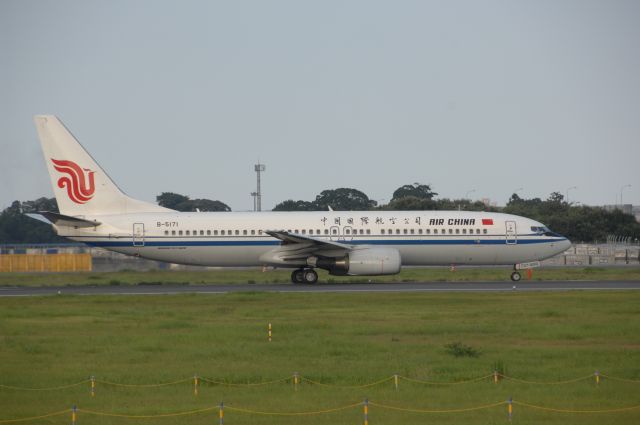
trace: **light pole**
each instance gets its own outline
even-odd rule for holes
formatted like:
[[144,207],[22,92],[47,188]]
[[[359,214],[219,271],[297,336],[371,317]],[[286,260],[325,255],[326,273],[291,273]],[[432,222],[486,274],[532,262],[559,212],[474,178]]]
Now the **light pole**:
[[622,210],[623,202],[623,190],[632,186],[631,184],[625,184],[627,185],[623,185],[620,190],[620,204]]
[[476,189],[472,189],[472,190],[467,191],[465,195],[465,199],[470,199],[469,196],[470,193],[476,192]]
[[566,203],[569,204],[569,191],[573,189],[577,189],[577,186],[573,186],[566,189]]

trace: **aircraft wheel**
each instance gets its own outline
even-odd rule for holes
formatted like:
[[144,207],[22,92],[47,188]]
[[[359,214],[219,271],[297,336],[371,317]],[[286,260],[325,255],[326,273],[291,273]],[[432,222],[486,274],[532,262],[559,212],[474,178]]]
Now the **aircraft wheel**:
[[305,273],[306,272],[302,269],[295,269],[291,274],[291,282],[295,284],[304,283]]
[[515,271],[511,274],[511,280],[515,282],[517,282],[521,280],[521,276],[519,272]]
[[304,277],[304,283],[311,284],[315,284],[318,280],[318,276],[314,269],[308,269],[303,272]]

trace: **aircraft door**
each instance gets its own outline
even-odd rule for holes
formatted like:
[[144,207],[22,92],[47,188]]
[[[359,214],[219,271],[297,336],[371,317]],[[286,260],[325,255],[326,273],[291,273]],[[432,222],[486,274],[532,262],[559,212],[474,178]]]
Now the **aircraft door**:
[[144,223],[134,223],[133,226],[133,246],[141,247],[144,246]]
[[517,244],[517,233],[516,222],[514,221],[507,221],[505,222],[506,230],[505,228],[506,232],[505,234],[506,238],[506,244]]

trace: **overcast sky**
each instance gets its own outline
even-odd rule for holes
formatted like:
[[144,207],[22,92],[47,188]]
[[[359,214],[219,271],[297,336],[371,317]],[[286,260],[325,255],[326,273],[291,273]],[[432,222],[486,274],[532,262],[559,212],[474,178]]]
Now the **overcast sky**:
[[640,2],[636,1],[307,1],[57,1],[1,0],[0,9],[0,208],[14,201],[53,195],[32,120],[34,114],[56,114],[127,194],[149,201],[164,190],[223,201],[237,211],[251,209],[255,180],[254,164],[259,160],[267,165],[263,178],[263,210],[285,199],[312,200],[324,188],[357,187],[373,199],[388,201],[396,187],[413,182],[428,183],[443,197],[489,198],[502,206],[517,188],[519,196],[546,198],[552,191],[569,192],[570,200],[592,205],[615,203],[624,184],[624,202],[640,204]]

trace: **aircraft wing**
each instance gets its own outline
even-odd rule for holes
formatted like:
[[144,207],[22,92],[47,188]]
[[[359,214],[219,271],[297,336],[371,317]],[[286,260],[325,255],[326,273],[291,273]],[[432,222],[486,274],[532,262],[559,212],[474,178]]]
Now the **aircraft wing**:
[[320,240],[309,236],[297,234],[281,230],[282,231],[265,231],[265,233],[273,237],[282,241],[282,244],[277,248],[266,253],[260,257],[263,262],[275,265],[288,265],[304,262],[310,257],[318,256],[335,257],[343,256],[347,252],[354,248],[350,245],[333,241]]

